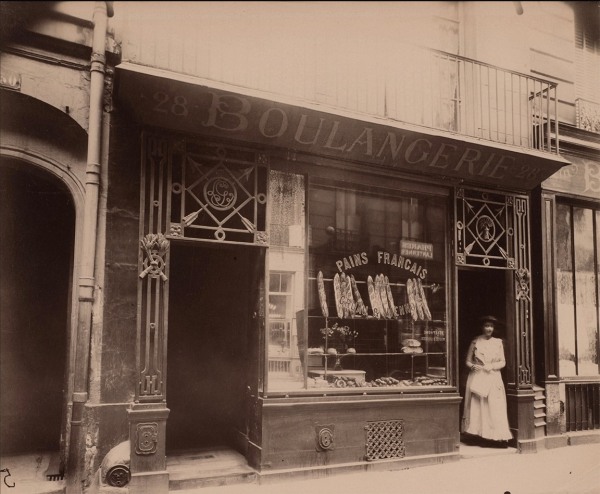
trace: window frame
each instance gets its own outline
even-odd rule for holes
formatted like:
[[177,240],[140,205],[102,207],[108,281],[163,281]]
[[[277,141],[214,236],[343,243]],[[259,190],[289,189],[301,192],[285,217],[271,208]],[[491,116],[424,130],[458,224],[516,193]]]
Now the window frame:
[[[559,300],[558,267],[558,260],[557,243],[553,248],[554,263],[553,268],[553,277],[557,280],[554,291],[557,352],[556,356],[557,368],[557,374],[560,379],[566,381],[579,381],[600,380],[600,203],[579,198],[564,196],[555,196],[556,207],[565,206],[569,208],[570,228],[569,232],[571,237],[569,248],[570,259],[572,266],[574,334],[575,346],[575,375],[564,376],[561,371],[559,354],[560,348],[561,333],[558,321]],[[597,341],[598,373],[594,375],[584,374],[579,374],[579,349],[577,335],[577,291],[575,256],[575,240],[573,218],[573,208],[592,210],[593,238],[594,272],[596,283],[596,295],[595,306],[598,313],[596,320]],[[555,231],[557,218],[555,212]]]

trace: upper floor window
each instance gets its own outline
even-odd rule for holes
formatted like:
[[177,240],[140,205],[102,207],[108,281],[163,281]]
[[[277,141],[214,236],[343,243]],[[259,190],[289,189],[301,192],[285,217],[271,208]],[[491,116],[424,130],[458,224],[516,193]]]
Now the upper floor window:
[[578,2],[578,7],[575,13],[575,37],[576,59],[576,96],[596,103],[600,104],[600,25],[599,21],[600,15],[600,9],[597,2]]

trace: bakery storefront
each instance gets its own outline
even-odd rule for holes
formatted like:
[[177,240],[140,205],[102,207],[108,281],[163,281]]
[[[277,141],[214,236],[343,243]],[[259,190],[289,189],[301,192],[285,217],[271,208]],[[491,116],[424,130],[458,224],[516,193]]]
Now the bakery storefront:
[[191,78],[180,78],[130,64],[117,67],[117,97],[122,118],[135,122],[141,161],[137,353],[137,389],[129,415],[133,477],[166,470],[164,456],[178,451],[227,445],[240,451],[262,477],[283,472],[323,472],[346,468],[395,468],[458,459],[464,352],[478,330],[474,322],[484,313],[495,313],[505,324],[507,367],[504,375],[509,405],[509,418],[515,446],[533,439],[534,402],[529,244],[529,191],[564,164],[558,156],[492,144],[378,118],[326,112],[317,107],[297,106]]

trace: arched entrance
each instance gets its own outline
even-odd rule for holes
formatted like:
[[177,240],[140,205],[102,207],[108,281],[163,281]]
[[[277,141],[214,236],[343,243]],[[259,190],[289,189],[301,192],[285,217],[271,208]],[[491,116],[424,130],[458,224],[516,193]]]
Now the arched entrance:
[[0,451],[3,456],[29,452],[59,451],[66,410],[67,381],[66,377],[70,321],[72,267],[75,232],[75,208],[71,194],[65,184],[50,173],[11,157],[3,156],[0,162],[0,256],[2,260],[0,282],[0,382],[2,398],[0,403],[1,429]]

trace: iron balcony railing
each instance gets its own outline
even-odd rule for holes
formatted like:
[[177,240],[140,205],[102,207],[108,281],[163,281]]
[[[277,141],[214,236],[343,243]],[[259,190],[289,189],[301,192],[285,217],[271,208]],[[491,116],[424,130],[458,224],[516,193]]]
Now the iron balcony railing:
[[469,136],[545,152],[559,154],[557,83],[552,82],[445,52],[411,47],[401,57],[400,64],[394,69],[387,71],[385,89],[385,117]]

